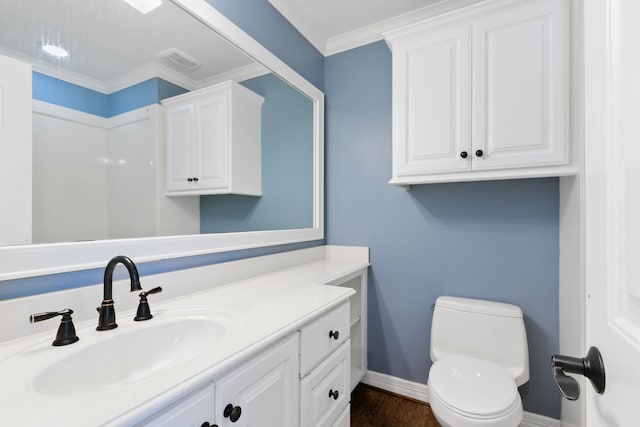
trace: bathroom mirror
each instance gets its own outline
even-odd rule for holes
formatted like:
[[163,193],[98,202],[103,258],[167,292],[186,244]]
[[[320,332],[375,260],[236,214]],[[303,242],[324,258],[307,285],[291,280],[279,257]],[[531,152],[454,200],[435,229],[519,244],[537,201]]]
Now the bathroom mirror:
[[[133,234],[99,237],[70,237],[70,241],[46,239],[39,241],[60,242],[0,247],[0,280],[101,267],[115,253],[125,253],[140,262],[185,256],[323,239],[323,151],[323,94],[203,0],[165,0],[157,9],[142,13],[123,0],[103,0],[95,2],[68,0],[63,3],[53,0],[13,0],[2,3],[1,8],[10,7],[33,18],[36,23],[51,20],[52,10],[70,7],[57,18],[60,24],[74,27],[68,32],[38,24],[43,35],[38,40],[26,32],[26,19],[16,19],[10,13],[0,12],[0,33],[10,26],[19,26],[0,36],[0,55],[11,56],[33,65],[33,91],[42,94],[34,102],[34,137],[43,138],[53,133],[47,128],[35,129],[59,113],[47,105],[57,96],[63,109],[82,110],[72,102],[83,103],[78,87],[90,91],[91,96],[106,98],[112,110],[101,121],[112,120],[124,111],[144,116],[152,105],[164,98],[229,80],[234,80],[257,92],[276,88],[289,97],[276,96],[278,100],[294,98],[303,105],[307,115],[291,123],[281,122],[274,126],[271,115],[271,138],[280,143],[280,151],[286,148],[287,139],[295,139],[295,149],[270,153],[263,145],[263,196],[198,196],[199,231],[156,237],[153,233],[139,234],[142,227],[130,227]],[[52,182],[51,178],[36,178],[52,160],[69,162],[69,156],[80,159],[80,153],[73,149],[65,156],[50,147],[45,155],[38,152],[34,143],[34,230],[38,216],[56,222],[50,207],[60,203],[54,191],[39,191],[36,186]],[[45,42],[54,42],[62,35],[66,36],[70,57],[52,60],[48,54],[37,53]],[[277,160],[296,165],[302,179],[296,175],[280,177],[269,189],[264,177],[282,172],[283,166]],[[302,203],[297,219],[287,219],[288,200]],[[271,221],[255,220],[262,204],[270,206]],[[301,122],[305,123],[304,138],[291,138],[290,129]],[[175,72],[171,64],[188,65],[193,60],[200,63],[191,71]],[[106,36],[99,28],[119,27],[122,38]],[[128,164],[129,160],[105,155],[104,162]],[[118,26],[125,20],[131,20],[131,29],[128,33]],[[112,39],[117,40],[117,53],[105,42]],[[58,165],[53,170],[72,169],[76,164]],[[76,92],[61,92],[70,81]],[[92,23],[89,14],[104,21],[102,25]],[[89,191],[95,200],[82,203],[97,205],[96,191]],[[48,206],[39,201],[40,193],[49,198]],[[92,43],[97,53],[88,53],[87,48]],[[143,85],[152,85],[151,93],[144,91]],[[119,192],[112,185],[105,194]],[[144,197],[145,192],[142,188],[134,193]],[[83,192],[72,188],[70,192],[78,195]],[[96,167],[84,165],[84,171]],[[97,218],[95,213],[84,217]],[[97,115],[93,110],[85,114]],[[145,25],[153,19],[154,25]]]

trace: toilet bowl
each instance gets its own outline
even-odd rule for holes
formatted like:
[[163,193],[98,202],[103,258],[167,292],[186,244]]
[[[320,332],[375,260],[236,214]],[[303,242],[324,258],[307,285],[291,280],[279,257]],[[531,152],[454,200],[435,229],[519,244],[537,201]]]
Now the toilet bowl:
[[500,366],[492,362],[461,356],[448,356],[437,361],[430,369],[428,386],[429,390],[430,405],[437,420],[444,427],[473,427],[477,426],[492,427],[510,427],[518,425],[522,419],[523,413],[521,401],[516,385],[512,377]]
[[436,302],[433,317],[430,354],[433,364],[430,369],[428,384],[430,405],[434,415],[443,427],[515,427],[522,421],[523,410],[518,387],[529,380],[528,350],[522,312],[518,306],[496,302],[452,297],[440,297]]

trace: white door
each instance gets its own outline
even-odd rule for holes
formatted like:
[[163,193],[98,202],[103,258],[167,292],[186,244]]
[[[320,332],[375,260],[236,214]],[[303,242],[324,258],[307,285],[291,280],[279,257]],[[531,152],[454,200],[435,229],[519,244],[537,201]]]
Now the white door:
[[596,394],[590,385],[585,385],[587,426],[638,426],[638,399],[640,393],[640,51],[637,44],[640,39],[640,3],[636,0],[590,0],[585,2],[585,64],[586,68],[585,129],[585,175],[586,319],[586,346],[597,346],[601,351],[606,373],[606,387],[603,394]]
[[30,244],[32,235],[32,72],[31,65],[0,55],[0,246]]

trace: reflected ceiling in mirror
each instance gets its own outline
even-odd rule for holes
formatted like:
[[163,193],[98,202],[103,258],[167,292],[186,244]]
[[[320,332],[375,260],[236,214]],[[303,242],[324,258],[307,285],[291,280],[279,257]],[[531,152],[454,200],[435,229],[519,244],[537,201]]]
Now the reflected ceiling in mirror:
[[[156,9],[144,14],[122,0],[13,0],[0,2],[0,53],[33,65],[33,243],[47,243],[213,233],[245,232],[313,228],[314,220],[314,102],[172,2],[166,0]],[[236,81],[264,98],[261,120],[262,196],[229,195],[168,197],[165,193],[164,109],[155,105],[166,98],[212,86],[230,80]],[[66,49],[68,57],[56,57],[42,50],[46,44]],[[172,209],[183,213],[177,217],[165,214]]]

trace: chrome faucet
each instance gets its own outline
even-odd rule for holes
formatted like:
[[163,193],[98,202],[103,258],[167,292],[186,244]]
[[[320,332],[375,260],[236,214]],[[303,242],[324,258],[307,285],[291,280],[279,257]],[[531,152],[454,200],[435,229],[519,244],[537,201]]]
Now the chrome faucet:
[[110,260],[105,269],[104,278],[104,294],[102,303],[98,309],[99,315],[98,325],[96,329],[99,331],[112,329],[117,327],[115,311],[114,306],[114,302],[112,298],[112,278],[114,269],[118,263],[123,264],[128,270],[131,282],[130,292],[142,290],[139,279],[139,275],[136,267],[133,261],[129,258],[125,256],[116,256]]

